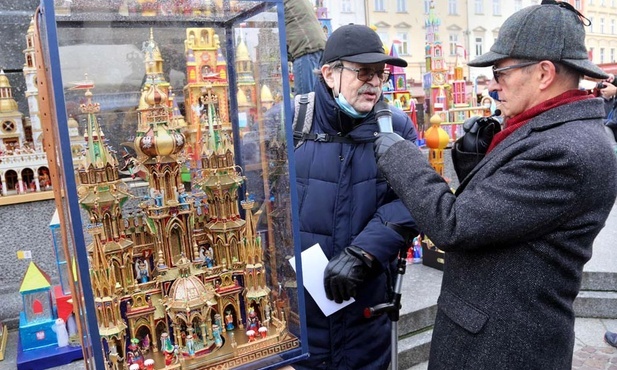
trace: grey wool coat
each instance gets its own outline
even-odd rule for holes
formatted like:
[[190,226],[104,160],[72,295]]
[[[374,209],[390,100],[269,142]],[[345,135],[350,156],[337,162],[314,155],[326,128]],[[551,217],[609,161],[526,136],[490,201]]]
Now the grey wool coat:
[[572,304],[580,289],[583,266],[591,258],[593,241],[602,228],[615,201],[617,190],[617,162],[603,127],[604,108],[600,99],[588,99],[554,108],[535,117],[496,146],[468,175],[454,194],[440,176],[429,166],[425,155],[410,142],[402,141],[395,144],[380,158],[378,164],[391,186],[410,211],[419,226],[434,244],[446,252],[443,280],[431,347],[429,369],[518,370],[530,369],[555,370],[571,369],[574,340],[574,316]]

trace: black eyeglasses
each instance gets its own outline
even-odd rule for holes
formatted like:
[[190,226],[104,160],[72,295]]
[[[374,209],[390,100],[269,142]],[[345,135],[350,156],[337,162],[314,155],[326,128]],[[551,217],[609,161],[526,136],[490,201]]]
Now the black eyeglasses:
[[492,73],[493,71],[493,76],[495,80],[495,82],[500,83],[499,81],[500,77],[504,74],[503,72],[514,69],[521,68],[533,65],[539,63],[539,61],[529,61],[531,62],[526,62],[512,65],[500,68],[495,68],[495,66],[493,66]]
[[381,82],[385,82],[388,78],[390,73],[384,70],[375,70],[371,68],[367,68],[365,67],[357,69],[348,67],[341,65],[340,68],[355,72],[357,79],[363,82],[367,82],[373,79],[374,76],[376,75]]

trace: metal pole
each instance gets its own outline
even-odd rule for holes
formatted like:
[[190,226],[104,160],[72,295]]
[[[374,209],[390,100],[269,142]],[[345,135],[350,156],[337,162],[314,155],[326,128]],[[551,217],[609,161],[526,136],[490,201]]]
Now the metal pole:
[[389,367],[393,370],[397,370],[398,368],[398,321],[393,321],[392,324],[392,329],[391,340],[392,344],[391,357],[391,367]]

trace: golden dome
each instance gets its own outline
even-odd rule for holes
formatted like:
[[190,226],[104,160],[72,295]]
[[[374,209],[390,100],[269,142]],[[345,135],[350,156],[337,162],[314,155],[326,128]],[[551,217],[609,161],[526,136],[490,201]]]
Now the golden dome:
[[248,100],[245,93],[244,94],[243,90],[239,89],[237,93],[237,102],[239,107],[249,107],[250,105],[248,102]]
[[262,103],[270,102],[274,102],[273,97],[271,92],[267,85],[263,85],[261,90],[260,99]]
[[0,100],[0,112],[14,112],[18,110],[18,106],[16,101],[14,99],[10,98],[11,99],[4,99]]
[[68,120],[67,124],[69,128],[78,128],[79,126],[78,121],[72,116],[70,116]]
[[151,106],[159,105],[163,103],[167,103],[168,98],[168,94],[156,84],[151,84],[148,90],[145,94],[144,99],[145,103]]
[[196,277],[191,275],[187,277],[181,277],[175,280],[170,289],[167,302],[166,303],[167,308],[175,310],[182,310],[191,309],[195,307],[201,307],[208,304],[208,301],[213,302],[215,301],[213,292],[208,290],[201,281]]
[[11,88],[11,86],[7,76],[4,73],[4,71],[0,71],[0,88]]
[[161,156],[166,156],[176,154],[181,151],[185,144],[185,137],[179,131],[167,129],[166,125],[160,124],[155,127],[150,129],[144,134],[138,135],[135,139],[134,144],[142,153],[150,157]]
[[236,62],[247,61],[251,60],[250,59],[249,52],[247,47],[244,41],[239,41],[241,42],[237,45],[236,54]]
[[440,125],[442,121],[441,117],[437,113],[430,118],[431,127],[425,131],[425,138],[426,146],[432,149],[445,149],[450,141],[450,137],[447,133]]
[[148,105],[145,100],[145,97],[148,91],[149,90],[145,87],[143,87],[138,106],[138,110],[143,110],[148,108]]

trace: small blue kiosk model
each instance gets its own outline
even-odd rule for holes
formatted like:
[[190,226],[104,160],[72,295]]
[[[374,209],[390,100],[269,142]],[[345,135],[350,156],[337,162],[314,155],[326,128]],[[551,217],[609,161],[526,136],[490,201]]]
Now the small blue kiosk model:
[[17,370],[44,369],[68,363],[83,357],[81,347],[68,345],[68,332],[64,320],[58,318],[56,309],[53,303],[51,279],[35,262],[31,262],[25,274],[20,287],[20,293],[22,297],[23,309],[20,313],[17,364]]

